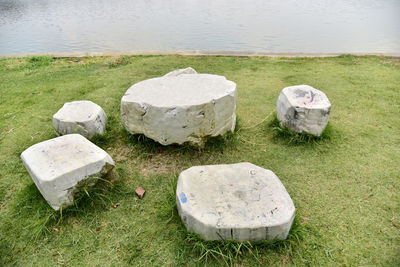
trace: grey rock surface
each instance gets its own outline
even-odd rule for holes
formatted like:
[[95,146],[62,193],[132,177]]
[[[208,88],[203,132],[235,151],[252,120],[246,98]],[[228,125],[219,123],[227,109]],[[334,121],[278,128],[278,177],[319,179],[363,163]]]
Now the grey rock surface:
[[83,186],[89,186],[94,184],[98,178],[107,174],[114,166],[114,162],[110,156],[103,150],[79,134],[70,134],[51,139],[34,145],[22,152],[21,158],[32,179],[44,198],[53,209],[57,210],[62,207],[66,207],[72,204],[74,200],[74,194]]
[[206,240],[215,240],[228,239],[240,241],[279,240],[286,239],[289,232],[295,216],[295,208],[292,200],[280,180],[273,172],[249,163],[237,163],[239,164],[196,166],[185,170],[179,176],[176,192],[176,201],[179,214],[188,231],[196,233]]
[[327,96],[321,91],[307,85],[298,85],[284,88],[280,94],[277,101],[277,116],[282,126],[286,127],[292,131],[300,133],[305,132],[317,136],[321,135],[328,123],[331,108],[331,104]]
[[190,143],[202,146],[207,138],[220,135],[234,130],[236,122],[236,84],[222,76],[209,74],[196,74],[176,74],[146,80],[135,84],[127,90],[121,101],[121,111],[122,121],[127,131],[133,134],[140,133],[164,145]]
[[102,135],[105,130],[107,121],[107,117],[103,109],[98,105],[90,101],[74,101],[65,103],[61,109],[53,116],[53,124],[58,134],[61,135],[76,133],[80,134],[84,136],[89,139],[97,135]]

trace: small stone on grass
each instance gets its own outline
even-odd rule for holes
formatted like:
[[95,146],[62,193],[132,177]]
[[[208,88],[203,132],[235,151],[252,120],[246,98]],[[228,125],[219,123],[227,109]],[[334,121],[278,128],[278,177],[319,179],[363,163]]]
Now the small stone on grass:
[[137,187],[135,191],[137,195],[141,200],[143,198],[146,191],[145,190],[143,187],[138,187],[138,189]]

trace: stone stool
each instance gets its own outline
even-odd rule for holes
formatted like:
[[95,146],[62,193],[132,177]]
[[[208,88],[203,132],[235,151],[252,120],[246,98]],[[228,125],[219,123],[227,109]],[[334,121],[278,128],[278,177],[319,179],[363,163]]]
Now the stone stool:
[[53,116],[53,124],[58,134],[62,135],[74,133],[78,133],[84,136],[89,139],[97,135],[102,135],[105,131],[107,119],[106,115],[103,109],[98,105],[90,101],[76,101],[65,103],[63,107]]
[[179,176],[176,192],[176,201],[179,214],[188,231],[196,233],[206,240],[223,240],[227,239],[240,241],[279,240],[286,239],[295,216],[295,207],[283,184],[273,172],[249,163],[239,163],[227,165],[213,165],[192,167],[182,172]]
[[282,126],[286,127],[292,131],[300,133],[305,132],[316,136],[320,136],[328,123],[331,107],[330,101],[324,93],[308,85],[298,85],[296,86],[287,87],[282,90],[277,101],[277,116]]
[[74,193],[81,187],[87,185],[93,185],[99,177],[106,175],[114,166],[114,162],[110,156],[103,150],[79,134],[70,134],[51,139],[34,145],[25,150],[21,155],[22,160],[32,179],[43,196],[52,208],[56,210],[71,205],[74,199]]

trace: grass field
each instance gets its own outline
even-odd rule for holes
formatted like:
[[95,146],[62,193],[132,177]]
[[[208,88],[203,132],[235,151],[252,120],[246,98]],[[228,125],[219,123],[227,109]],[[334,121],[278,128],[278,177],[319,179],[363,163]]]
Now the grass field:
[[[62,59],[47,57],[0,59],[0,266],[52,266],[56,265],[79,266],[201,266],[238,265],[243,266],[296,265],[328,266],[337,265],[362,266],[400,266],[400,60],[373,56],[364,57],[344,56],[332,58],[292,58],[173,56],[125,56],[121,57],[68,58]],[[274,171],[282,181],[297,207],[295,223],[287,241],[273,243],[205,242],[185,231],[175,208],[175,187],[178,174],[190,166],[204,164],[236,163],[248,161]],[[238,92],[237,109],[238,122],[235,133],[210,140],[202,150],[187,146],[162,146],[140,135],[132,136],[125,131],[120,120],[120,100],[126,90],[135,82],[162,75],[172,70],[190,66],[199,72],[220,74],[237,83]],[[52,116],[66,101],[91,100],[103,107],[109,119],[106,135],[93,141],[112,156],[117,164],[108,182],[100,182],[86,194],[80,195],[76,205],[59,212],[53,211],[37,190],[19,157],[21,152],[35,143],[56,137],[52,124]],[[278,126],[274,112],[277,97],[285,86],[307,84],[325,92],[333,105],[329,124],[322,138],[314,139],[289,133]],[[133,190],[142,185],[147,191],[144,199],[139,200]]]

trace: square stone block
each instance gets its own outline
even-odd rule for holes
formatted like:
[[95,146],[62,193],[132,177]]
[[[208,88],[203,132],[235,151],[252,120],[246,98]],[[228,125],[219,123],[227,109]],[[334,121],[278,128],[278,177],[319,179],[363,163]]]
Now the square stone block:
[[70,134],[51,139],[34,145],[25,150],[20,156],[32,179],[42,195],[53,209],[57,210],[62,207],[66,207],[72,204],[74,199],[74,194],[81,186],[88,185],[93,185],[99,177],[106,175],[115,165],[111,157],[103,150],[79,134]]

